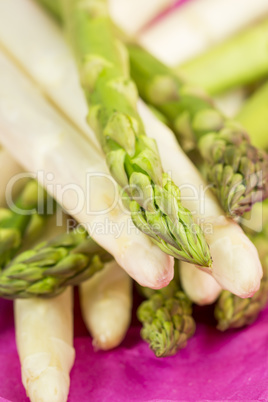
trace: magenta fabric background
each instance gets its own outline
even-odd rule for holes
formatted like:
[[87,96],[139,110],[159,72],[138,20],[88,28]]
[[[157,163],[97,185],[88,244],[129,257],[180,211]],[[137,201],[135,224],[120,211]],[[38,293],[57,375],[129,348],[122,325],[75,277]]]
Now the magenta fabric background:
[[[139,336],[139,325],[134,315],[131,328],[123,344],[115,350],[110,352],[93,352],[90,339],[81,318],[78,301],[76,296],[75,309],[75,338],[76,360],[71,375],[70,402],[97,401],[208,401],[222,401],[226,400],[239,401],[268,401],[268,309],[262,313],[256,323],[246,329],[220,333],[214,327],[212,308],[195,309],[195,316],[197,323],[197,333],[190,341],[187,348],[179,352],[176,356],[157,360]],[[13,321],[12,302],[0,299],[0,401],[28,402],[20,378],[20,365],[16,350]]]

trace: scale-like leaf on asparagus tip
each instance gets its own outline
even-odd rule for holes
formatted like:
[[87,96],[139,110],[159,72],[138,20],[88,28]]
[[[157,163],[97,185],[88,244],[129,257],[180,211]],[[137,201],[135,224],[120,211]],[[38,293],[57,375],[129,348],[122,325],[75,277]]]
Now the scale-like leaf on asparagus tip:
[[148,292],[146,288],[141,288],[142,293],[149,298],[141,304],[137,311],[137,315],[142,324],[141,336],[149,345],[157,357],[170,356],[174,354],[180,349],[185,347],[189,338],[195,333],[195,323],[192,317],[191,301],[187,297],[179,288],[174,279],[167,287],[160,290]]
[[63,291],[69,284],[73,286],[89,278],[103,268],[103,264],[113,258],[94,242],[88,235],[86,231],[76,230],[75,231],[61,235],[50,241],[41,243],[31,250],[22,253],[12,260],[0,273],[0,296],[6,298],[46,297],[51,297],[56,295]]

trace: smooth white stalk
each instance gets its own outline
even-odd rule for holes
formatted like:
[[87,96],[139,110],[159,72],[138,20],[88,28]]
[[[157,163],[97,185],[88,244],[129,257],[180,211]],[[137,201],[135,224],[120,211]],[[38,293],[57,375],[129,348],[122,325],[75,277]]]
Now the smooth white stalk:
[[[0,191],[0,207],[6,207],[6,188],[11,179],[15,176],[23,171],[23,168],[15,161],[7,151],[0,146],[0,180],[1,184]],[[14,192],[18,192],[23,184],[22,180],[20,183],[18,182],[16,187]]]
[[206,184],[192,163],[181,149],[172,131],[155,117],[145,104],[140,101],[139,107],[139,111],[145,125],[147,135],[155,139],[157,142],[164,169],[171,172],[172,179],[180,188],[183,205],[191,211],[196,221],[202,226],[209,245],[213,261],[212,269],[208,271],[217,281],[222,287],[241,297],[251,297],[259,288],[262,275],[262,269],[256,248],[244,233],[237,223],[224,217],[223,212]]
[[16,300],[14,305],[15,313],[16,341],[21,364],[22,380],[28,396],[32,402],[62,402],[67,401],[69,390],[70,381],[69,374],[74,362],[75,354],[73,346],[73,300],[72,289],[68,288],[63,294],[51,299],[38,299]]
[[65,42],[60,26],[37,4],[33,1],[29,0],[0,0],[0,42],[36,82],[47,95],[57,104],[67,117],[71,119],[83,133],[89,136],[96,146],[99,147],[98,141],[86,122],[86,118],[88,111],[83,92],[79,84],[79,78],[75,62],[70,49]]
[[198,269],[193,265],[184,262],[180,262],[180,268],[179,266],[180,274],[180,279],[182,287],[185,292],[191,300],[195,303],[199,305],[206,305],[214,303],[217,299],[222,289],[221,287],[213,277],[206,272]]
[[114,260],[105,266],[103,270],[96,274],[90,279],[80,285],[80,300],[83,318],[86,325],[93,338],[93,346],[97,349],[108,350],[117,347],[123,340],[129,327],[131,319],[132,301],[132,283],[131,279],[118,265]]
[[164,253],[146,236],[136,229],[127,211],[122,207],[118,189],[108,172],[103,158],[94,148],[90,141],[84,140],[74,128],[45,100],[34,86],[4,55],[0,53],[0,140],[19,162],[29,171],[38,172],[37,178],[43,186],[63,207],[66,211],[84,225],[95,241],[112,254],[120,265],[138,282],[144,286],[155,288],[160,288],[167,285],[173,277],[173,259]]
[[127,31],[129,34],[134,35],[139,31],[145,26],[160,13],[174,3],[176,0],[114,0],[109,0],[110,11],[112,16],[114,20],[122,29]]
[[[193,0],[185,4],[161,20],[142,34],[139,38],[140,43],[161,60],[170,65],[175,65],[183,62],[201,53],[213,45],[225,39],[255,21],[263,17],[268,11],[268,4],[267,0],[257,0],[253,1],[249,0]],[[126,25],[126,32],[128,32]]]

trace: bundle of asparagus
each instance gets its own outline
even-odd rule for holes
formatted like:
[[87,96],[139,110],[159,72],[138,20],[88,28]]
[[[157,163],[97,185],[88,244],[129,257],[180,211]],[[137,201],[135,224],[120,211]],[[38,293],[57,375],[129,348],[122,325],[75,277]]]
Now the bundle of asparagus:
[[[23,383],[31,400],[66,401],[68,396],[69,375],[74,359],[72,340],[72,286],[80,284],[80,300],[84,321],[92,336],[94,348],[106,350],[118,346],[124,338],[130,323],[132,304],[132,289],[130,276],[139,283],[146,301],[142,302],[137,313],[142,325],[141,335],[157,357],[171,356],[184,346],[196,330],[191,303],[210,304],[218,299],[215,309],[219,329],[237,328],[252,323],[267,302],[267,257],[263,247],[266,231],[248,238],[237,223],[227,218],[196,169],[183,153],[170,130],[161,123],[138,98],[136,87],[129,77],[127,52],[117,38],[104,0],[61,0],[61,4],[43,0],[64,22],[76,54],[78,70],[56,24],[29,0],[23,0],[15,6],[28,11],[17,25],[20,38],[15,38],[10,26],[13,0],[0,3],[0,41],[6,48],[0,54],[0,92],[1,96],[0,121],[0,140],[9,151],[77,221],[78,227],[69,232],[64,224],[58,236],[52,238],[46,229],[43,242],[30,246],[18,253],[31,228],[32,214],[22,215],[18,209],[37,210],[41,197],[37,197],[37,181],[27,182],[12,209],[1,210],[0,233],[0,296],[9,298],[29,300],[15,300],[15,315],[18,349],[21,361]],[[186,86],[174,73],[136,45],[129,45],[133,73],[141,95],[168,117],[167,123],[184,136],[188,143],[195,139],[210,172],[210,176],[225,212],[230,215],[241,215],[266,194],[267,155],[252,146],[247,136],[239,126],[223,117],[207,97]],[[4,150],[6,160],[11,164],[10,177],[20,168]],[[78,191],[78,204],[74,207],[75,197],[66,191],[71,189]],[[180,268],[173,271],[173,259],[170,255],[180,260]],[[95,178],[88,188],[85,184],[87,173]],[[50,55],[57,52],[63,56],[51,62]],[[130,217],[140,230],[129,229]],[[38,83],[48,100],[36,89],[33,82]],[[42,70],[37,62],[41,51],[43,59]],[[28,78],[19,70],[21,64],[27,72]],[[91,129],[86,125],[84,119],[87,113]],[[25,52],[27,42],[30,46],[29,56]],[[260,258],[264,268],[264,276],[261,282],[262,272]],[[0,199],[5,201],[5,187]],[[89,205],[90,192],[95,195]],[[80,89],[78,75],[86,98]],[[172,172],[172,178],[162,171]],[[105,166],[105,157],[111,176]],[[35,174],[43,169],[44,175]],[[191,197],[193,189],[197,197]],[[6,174],[5,186],[9,179]]]

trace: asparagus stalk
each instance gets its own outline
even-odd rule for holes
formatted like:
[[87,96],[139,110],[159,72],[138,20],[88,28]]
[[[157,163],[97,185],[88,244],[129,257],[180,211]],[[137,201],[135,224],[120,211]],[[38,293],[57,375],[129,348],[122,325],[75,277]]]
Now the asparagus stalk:
[[243,86],[257,80],[267,76],[268,60],[268,52],[267,48],[268,34],[268,21],[266,18],[264,21],[244,31],[222,43],[214,47],[203,54],[189,61],[182,65],[178,66],[178,73],[184,75],[187,80],[191,81],[207,90],[211,94],[218,94],[237,87]]
[[92,276],[103,268],[103,264],[111,259],[110,255],[99,247],[92,239],[88,238],[86,231],[81,229],[62,234],[51,240],[42,243],[31,249],[20,254],[10,262],[0,274],[0,296],[7,298],[51,297],[63,292],[67,286],[76,285]]
[[67,401],[69,390],[70,381],[69,374],[74,361],[75,352],[73,346],[72,289],[68,288],[63,294],[52,299],[44,300],[32,298],[28,300],[16,300],[14,305],[15,313],[15,322],[17,346],[21,364],[22,380],[28,396],[32,402],[42,401],[47,402],[62,402]]
[[[113,18],[116,22],[122,29],[127,30],[129,34],[134,35],[143,29],[153,21],[162,12],[167,10],[173,4],[175,0],[147,0],[145,4],[142,0],[129,0],[126,2],[123,0],[109,0],[109,9]],[[60,18],[61,12],[59,1],[55,0],[36,0],[44,6],[53,14],[58,18]]]
[[141,34],[138,42],[164,62],[172,66],[186,61],[202,53],[214,45],[221,42],[247,26],[267,15],[268,9],[268,5],[266,0],[257,0],[253,2],[242,0],[231,1],[233,0],[199,0],[189,2],[163,19],[152,27]]
[[114,178],[130,198],[129,206],[134,224],[142,231],[152,237],[153,241],[164,251],[177,258],[203,266],[211,266],[211,257],[201,229],[193,221],[191,215],[181,204],[179,190],[163,171],[156,143],[147,138],[142,122],[136,110],[136,105],[138,97],[135,85],[129,78],[128,71],[128,65],[123,45],[114,38],[112,25],[108,15],[107,2],[102,0],[98,1],[64,0],[63,5],[65,24],[72,42],[73,48],[77,56],[81,82],[89,105],[88,122],[97,134],[106,158],[111,173]]
[[246,101],[237,116],[237,120],[242,123],[245,128],[250,132],[252,142],[254,145],[264,149],[268,149],[268,139],[267,122],[266,124],[267,116],[268,92],[268,83],[265,83]]
[[[29,171],[41,172],[38,178],[42,184],[64,208],[69,214],[74,216],[78,222],[84,225],[89,233],[96,242],[114,256],[118,263],[138,282],[146,287],[160,288],[167,285],[173,276],[173,259],[165,254],[144,235],[136,230],[125,210],[122,206],[117,187],[109,175],[102,157],[95,150],[89,140],[85,141],[73,127],[69,124],[50,106],[26,77],[22,75],[9,60],[0,54],[0,88],[2,103],[0,114],[0,139],[15,157]],[[12,109],[16,115],[16,119],[8,112]]]
[[182,262],[180,264],[180,279],[182,288],[191,301],[196,304],[201,305],[208,305],[214,303],[218,298],[222,290],[221,286],[217,283],[215,279],[207,273],[197,269],[193,265]]
[[[148,139],[142,135],[139,140],[139,148],[135,154],[139,153],[140,162],[138,162],[138,157],[135,157],[131,163],[135,162],[134,171],[130,172],[130,166],[128,163],[131,156],[126,156],[126,163],[123,163],[122,157],[111,164],[116,167],[121,166],[121,171],[120,175],[124,178],[120,182],[123,186],[126,184],[130,194],[129,195],[135,196],[135,187],[138,191],[140,190],[139,185],[142,185],[140,193],[139,202],[144,204],[145,203],[148,210],[146,211],[142,208],[139,207],[136,201],[131,202],[132,213],[134,222],[148,234],[154,237],[154,241],[157,241],[157,244],[163,248],[165,252],[170,252],[172,255],[194,261],[198,264],[205,265],[210,265],[211,262],[207,245],[205,244],[203,236],[199,228],[195,226],[191,220],[191,216],[184,209],[178,199],[178,195],[175,194],[177,191],[175,187],[165,175],[162,183],[165,188],[158,185],[162,178],[162,171],[156,149],[155,145],[152,141],[148,147],[145,144]],[[19,55],[20,61],[23,60],[23,65],[27,64],[28,71],[33,72],[34,68],[29,66],[25,60],[25,52],[22,56],[22,51],[17,48],[14,42],[14,39],[8,28],[3,23],[2,36],[6,45],[11,46],[11,49],[15,49],[15,53]],[[69,91],[61,91],[61,95],[56,96],[52,88],[48,90],[48,91],[54,99],[63,105],[64,111],[67,112],[66,108],[68,104],[62,100],[72,98],[73,102],[69,103],[68,109],[72,109],[71,106],[74,103],[76,110],[77,106],[71,89]],[[152,191],[153,198],[157,197],[162,202],[164,196],[171,205],[171,212],[168,217],[165,209],[167,202],[162,205],[154,207],[150,199]],[[77,76],[72,75],[72,69],[70,68],[70,74],[68,74],[68,82],[71,81],[72,88],[76,88],[74,94],[79,97],[81,95],[77,89]],[[62,45],[62,41],[56,39],[57,46],[53,49],[61,49],[60,52],[66,59],[71,60],[67,56],[66,47],[59,47]],[[120,106],[122,97],[116,88],[108,88],[116,96]],[[1,9],[6,17],[12,17],[11,9],[7,6]],[[128,103],[131,110],[138,119],[140,125],[142,126],[134,107],[127,100],[124,103],[124,108]],[[119,149],[109,152],[109,158],[118,153],[122,156],[124,153],[123,149]],[[156,169],[152,166],[153,171],[150,171],[151,161],[149,161],[143,156],[147,153],[149,158],[153,158]],[[48,32],[55,32],[48,28],[49,24],[44,23],[43,25],[47,30],[49,38],[53,38],[53,35]],[[127,182],[122,182],[128,177],[125,173],[125,167],[130,178],[131,177],[130,187]],[[115,53],[115,59],[118,58],[117,63],[120,68],[121,60],[116,50]],[[76,114],[76,121],[80,120],[80,116],[84,116],[83,112]],[[144,175],[139,171],[138,164],[143,167]],[[150,179],[149,174],[153,175],[156,183],[153,183]],[[158,236],[158,231],[160,235],[164,231],[165,239],[163,239]],[[37,54],[40,50],[35,47],[35,53],[31,51],[31,54]],[[48,42],[41,40],[47,50]],[[130,128],[132,135],[132,139],[136,143],[138,137],[134,139],[133,133]],[[148,183],[149,185],[145,195],[143,190],[147,185]],[[38,80],[44,85],[45,79],[42,78]],[[85,103],[83,103],[81,111],[85,111]],[[38,78],[39,74],[35,72],[33,77]],[[110,97],[105,97],[107,103],[108,105]],[[51,48],[49,48],[48,61],[50,57]],[[20,32],[25,32],[25,28],[22,27]],[[141,183],[139,179],[144,179],[146,182]],[[36,63],[40,59],[36,57],[34,59]],[[61,72],[62,77],[62,67],[56,71]],[[113,100],[110,104],[113,111]],[[116,75],[116,67],[115,69],[111,69]],[[53,47],[53,41],[48,43]],[[34,10],[30,10],[34,17]],[[104,45],[109,48],[108,42]],[[91,137],[90,131],[86,134]],[[171,193],[167,196],[167,190]],[[26,1],[27,11],[29,3],[28,5]],[[45,37],[42,33],[40,37]],[[21,48],[25,50],[25,45]],[[53,87],[50,82],[49,87]],[[168,240],[172,245],[168,245]],[[42,23],[42,17],[39,22]],[[31,41],[24,43],[33,43]],[[103,88],[107,88],[105,84]],[[113,143],[112,139],[109,143]],[[116,173],[117,180],[119,178]],[[173,205],[174,204],[175,211],[174,212]],[[178,239],[174,239],[174,235]],[[181,239],[183,235],[185,239]],[[114,48],[114,45],[109,51]],[[145,165],[148,161],[148,166]],[[154,231],[156,231],[156,236]]]
[[[144,104],[140,101],[139,108],[140,114],[144,121],[148,135],[153,137],[157,142],[164,168],[172,173],[173,180],[179,187],[181,191],[181,195],[186,207],[191,211],[195,220],[202,226],[211,251],[213,262],[212,269],[205,270],[214,277],[221,287],[230,291],[241,297],[251,297],[259,288],[262,275],[262,269],[256,248],[248,238],[236,222],[225,218],[222,210],[214,197],[196,169],[180,148],[173,133],[164,124],[160,122]],[[207,296],[209,298],[209,288]],[[249,225],[251,221],[247,221]]]
[[136,45],[129,45],[132,75],[136,82],[140,93],[146,102],[150,103],[166,116],[176,134],[185,148],[197,146],[204,160],[207,170],[207,179],[215,191],[226,214],[232,216],[241,215],[252,208],[253,204],[267,197],[268,156],[262,151],[251,145],[248,135],[241,126],[234,121],[228,119],[219,112],[213,104],[212,100],[198,90],[187,85],[166,66],[143,49]]
[[41,188],[38,185],[36,181],[32,180],[26,184],[26,185],[11,208],[11,209],[4,208],[0,209],[0,267],[4,267],[10,260],[18,250],[22,242],[23,237],[34,213],[38,210],[39,206],[44,207],[45,198],[45,194]]
[[108,350],[119,346],[125,336],[130,324],[131,319],[132,301],[132,286],[130,277],[121,269],[115,261],[105,264],[105,268],[91,279],[81,284],[79,289],[82,314],[86,325],[93,338],[93,345],[95,349]]
[[137,312],[138,318],[142,324],[141,336],[145,341],[149,343],[150,349],[154,352],[157,357],[162,357],[174,355],[180,349],[186,347],[188,339],[195,333],[195,323],[192,317],[192,312],[191,301],[180,289],[174,279],[167,287],[157,291],[151,291],[143,288],[143,293],[148,299],[141,304]]
[[60,17],[61,12],[61,8],[59,2],[54,0],[38,0],[38,2],[42,4],[45,8],[57,18],[59,19]]

